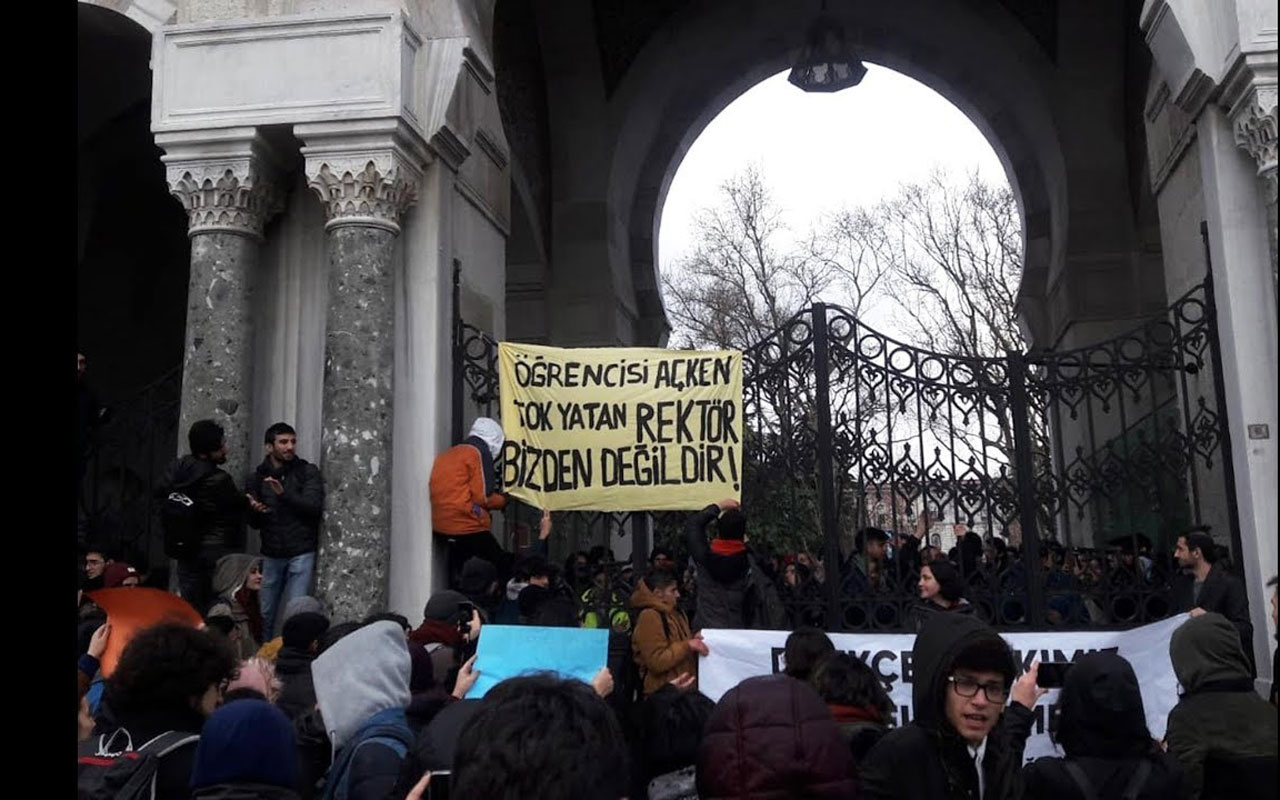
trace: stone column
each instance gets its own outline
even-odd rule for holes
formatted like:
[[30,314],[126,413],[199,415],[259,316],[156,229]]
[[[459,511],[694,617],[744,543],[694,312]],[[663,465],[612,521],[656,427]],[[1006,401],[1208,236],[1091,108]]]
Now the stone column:
[[1269,590],[1265,587],[1278,557],[1276,532],[1280,514],[1276,491],[1278,418],[1276,400],[1280,378],[1277,355],[1278,327],[1276,299],[1265,291],[1266,278],[1271,274],[1264,226],[1266,222],[1253,164],[1241,156],[1235,141],[1235,124],[1221,108],[1211,105],[1198,117],[1196,142],[1203,179],[1203,194],[1212,258],[1219,341],[1222,358],[1225,410],[1231,436],[1231,451],[1221,454],[1232,459],[1242,550],[1238,558],[1244,575],[1254,633],[1255,658],[1261,670],[1269,663],[1270,640]]
[[1254,86],[1245,93],[1235,105],[1232,114],[1235,143],[1253,157],[1257,165],[1258,186],[1266,210],[1271,272],[1273,280],[1273,294],[1277,289],[1277,86],[1272,83]]
[[252,460],[254,432],[250,430],[253,392],[253,322],[251,304],[254,278],[265,222],[283,208],[283,199],[268,146],[251,128],[230,132],[239,138],[223,138],[216,143],[183,141],[173,135],[156,137],[159,144],[169,152],[164,158],[170,191],[188,211],[191,243],[190,275],[180,412],[179,453],[187,453],[186,431],[198,419],[212,419],[224,427],[228,449],[226,468],[239,485]]
[[386,606],[392,512],[391,508],[395,294],[394,267],[400,216],[416,200],[423,159],[394,141],[383,148],[326,146],[302,129],[299,133],[306,143],[308,182],[326,207],[329,284],[323,399],[322,467],[326,482],[326,498],[317,571],[317,592],[337,620],[357,619]]

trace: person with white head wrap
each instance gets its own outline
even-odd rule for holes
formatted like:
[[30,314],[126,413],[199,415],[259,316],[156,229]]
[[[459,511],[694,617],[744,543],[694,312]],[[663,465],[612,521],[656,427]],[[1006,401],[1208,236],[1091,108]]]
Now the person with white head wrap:
[[429,482],[433,533],[447,547],[450,588],[456,588],[462,564],[469,558],[477,556],[494,564],[504,586],[514,558],[504,550],[493,535],[490,512],[505,507],[506,497],[497,490],[495,463],[501,453],[505,439],[501,423],[487,417],[479,417],[472,425],[466,439],[438,456],[433,466]]

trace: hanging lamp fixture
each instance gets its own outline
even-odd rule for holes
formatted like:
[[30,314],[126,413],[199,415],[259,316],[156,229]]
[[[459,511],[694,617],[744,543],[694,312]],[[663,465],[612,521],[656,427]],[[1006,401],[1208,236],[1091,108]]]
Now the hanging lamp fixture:
[[808,28],[800,54],[788,77],[789,82],[807,92],[834,92],[857,85],[866,74],[867,69],[847,45],[843,25],[826,13],[826,2],[823,0],[820,14]]

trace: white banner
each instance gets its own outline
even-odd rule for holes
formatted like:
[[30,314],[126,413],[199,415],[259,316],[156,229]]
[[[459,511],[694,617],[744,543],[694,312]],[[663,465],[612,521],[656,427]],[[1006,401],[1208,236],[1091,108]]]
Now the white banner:
[[[1088,652],[1107,650],[1116,651],[1131,663],[1138,678],[1150,733],[1159,740],[1164,736],[1168,713],[1178,701],[1178,685],[1169,656],[1169,641],[1173,631],[1188,618],[1187,613],[1141,627],[1122,631],[1003,633],[1023,671],[1035,661],[1073,661]],[[710,654],[699,662],[699,691],[715,701],[745,678],[781,672],[787,631],[706,629],[702,632]],[[895,707],[895,724],[909,723],[912,713],[912,650],[915,634],[838,633],[829,635],[837,649],[860,657],[881,677]],[[1033,730],[1024,753],[1028,759],[1057,754],[1047,730],[1048,707],[1057,702],[1058,690],[1052,690],[1035,706]]]

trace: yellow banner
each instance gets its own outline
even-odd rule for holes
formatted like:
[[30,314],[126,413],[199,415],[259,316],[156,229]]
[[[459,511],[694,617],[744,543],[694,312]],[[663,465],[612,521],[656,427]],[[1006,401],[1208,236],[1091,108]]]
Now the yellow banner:
[[504,491],[536,507],[551,510],[695,510],[721,499],[740,497],[742,460],[742,354],[738,351],[680,351],[651,348],[558,348],[500,342],[499,359],[502,422],[507,441],[503,449],[502,482]]

